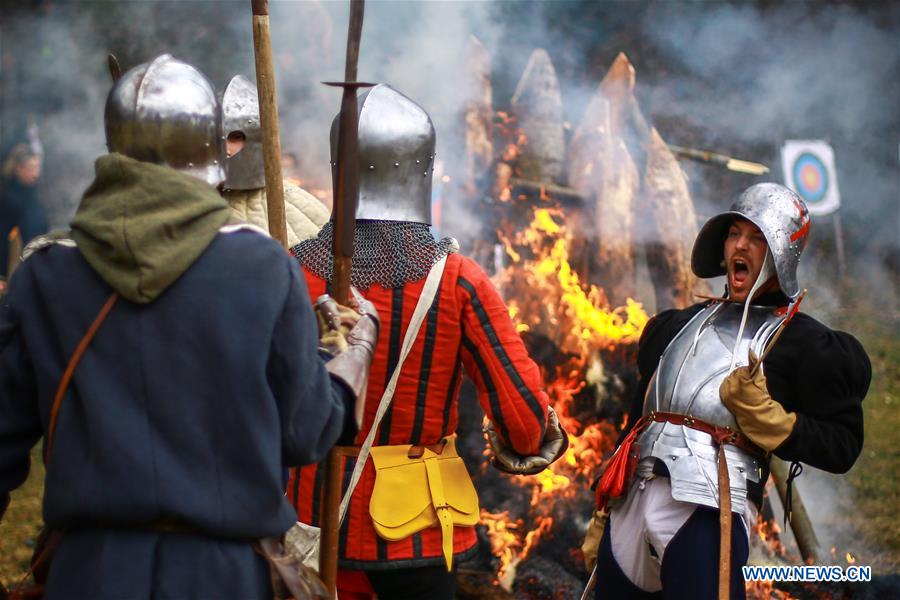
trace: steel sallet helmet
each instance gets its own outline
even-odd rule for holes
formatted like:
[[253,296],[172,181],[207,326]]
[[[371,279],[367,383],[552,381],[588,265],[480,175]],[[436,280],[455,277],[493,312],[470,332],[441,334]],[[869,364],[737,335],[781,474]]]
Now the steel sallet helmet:
[[[402,221],[431,224],[432,179],[435,150],[435,129],[429,116],[422,107],[387,85],[379,84],[361,95],[359,105],[359,195],[356,218],[366,220]],[[339,114],[333,121],[331,131],[331,158],[334,175],[337,157]]]
[[222,97],[222,109],[223,135],[227,138],[231,133],[240,132],[244,134],[245,139],[243,147],[240,151],[225,160],[226,179],[225,189],[248,190],[265,187],[265,180],[260,119],[257,88],[252,82],[242,75],[235,75],[224,89]]
[[773,183],[761,183],[750,187],[732,204],[729,210],[713,217],[703,226],[694,244],[692,255],[692,268],[697,277],[708,278],[726,274],[724,263],[724,241],[730,225],[736,217],[744,218],[758,227],[766,239],[781,291],[790,298],[796,298],[800,290],[797,278],[797,270],[801,254],[807,243],[810,224],[809,212],[804,202],[796,193],[781,185]]
[[116,81],[108,96],[105,109],[105,126],[108,149],[141,161],[164,165],[191,175],[215,186],[224,180],[223,158],[224,154],[219,118],[219,106],[214,88],[202,73],[192,66],[166,54],[132,68]]

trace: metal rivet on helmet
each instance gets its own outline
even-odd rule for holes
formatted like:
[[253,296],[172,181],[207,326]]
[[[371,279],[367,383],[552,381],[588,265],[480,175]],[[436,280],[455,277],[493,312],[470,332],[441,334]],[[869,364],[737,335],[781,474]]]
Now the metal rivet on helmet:
[[[435,133],[430,117],[419,105],[387,85],[380,84],[361,94],[359,102],[359,163],[373,166],[360,173],[358,206],[356,215],[357,219],[383,220],[431,223],[431,179],[426,171],[421,179],[415,176],[420,170],[418,157],[434,155]],[[331,161],[336,160],[339,119],[335,117],[331,131]],[[373,169],[376,164],[385,165],[395,163],[394,169]]]
[[229,189],[240,190],[251,190],[265,187],[265,180],[262,143],[262,134],[260,122],[257,89],[254,83],[242,75],[236,75],[228,83],[222,93],[222,129],[225,137],[234,132],[241,132],[244,137],[243,148],[225,160],[227,176],[226,185]]

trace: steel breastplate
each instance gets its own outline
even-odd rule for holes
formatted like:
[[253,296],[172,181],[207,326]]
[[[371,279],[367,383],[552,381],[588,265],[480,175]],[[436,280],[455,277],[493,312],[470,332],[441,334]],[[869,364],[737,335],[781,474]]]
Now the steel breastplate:
[[[719,387],[729,372],[733,347],[739,330],[743,305],[735,303],[713,304],[702,310],[678,333],[665,350],[649,383],[644,401],[643,414],[658,411],[689,415],[715,425],[739,429],[733,416],[719,399]],[[638,439],[643,472],[652,457],[663,461],[669,471],[673,499],[718,508],[717,448],[709,434],[680,425],[652,422]],[[743,513],[747,498],[747,479],[758,483],[766,467],[764,461],[733,445],[725,445],[730,477],[733,512]],[[784,314],[776,314],[773,307],[751,306],[736,356],[738,366],[747,365],[748,350],[752,349],[759,355],[784,318]]]

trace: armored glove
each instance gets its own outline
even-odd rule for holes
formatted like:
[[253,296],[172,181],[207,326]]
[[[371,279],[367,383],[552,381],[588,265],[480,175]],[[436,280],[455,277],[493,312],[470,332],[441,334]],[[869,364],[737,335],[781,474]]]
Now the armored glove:
[[360,314],[351,308],[339,304],[326,293],[318,298],[315,306],[320,335],[319,344],[319,349],[332,357],[348,348],[347,338],[351,330],[360,319]]
[[326,330],[320,339],[320,347],[334,356],[325,364],[326,368],[332,376],[342,381],[350,388],[357,399],[354,414],[357,426],[361,429],[365,403],[365,388],[368,378],[369,369],[379,333],[380,321],[377,311],[372,303],[357,295],[355,299],[358,313],[347,307],[342,307],[327,296],[320,297],[315,305]]
[[792,432],[797,419],[796,413],[785,411],[784,407],[771,397],[767,389],[765,376],[759,368],[751,378],[750,372],[760,360],[751,349],[749,356],[749,366],[736,369],[727,376],[720,387],[720,398],[727,408],[733,413],[742,432],[757,445],[768,452],[772,451],[783,443]]
[[548,407],[548,417],[546,431],[537,455],[529,456],[521,456],[507,446],[495,430],[492,423],[488,423],[484,429],[493,452],[492,465],[499,470],[507,473],[521,475],[532,475],[541,472],[564,453],[568,447],[568,438],[567,434],[558,421],[557,415],[552,407]]
[[584,562],[586,569],[589,573],[593,570],[597,560],[599,545],[607,524],[609,512],[606,509],[596,510],[595,511],[590,522],[589,522],[584,541],[581,547],[584,557]]

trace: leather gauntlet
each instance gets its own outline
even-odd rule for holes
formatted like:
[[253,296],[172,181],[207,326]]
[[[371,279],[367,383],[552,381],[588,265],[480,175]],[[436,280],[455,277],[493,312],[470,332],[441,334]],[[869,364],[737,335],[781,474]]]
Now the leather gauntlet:
[[529,456],[522,456],[511,449],[495,430],[492,422],[483,427],[493,452],[492,465],[499,470],[507,473],[521,475],[531,475],[539,473],[563,455],[568,447],[568,435],[559,423],[557,416],[552,407],[548,407],[547,427],[538,454]]
[[356,398],[356,402],[354,414],[357,426],[361,429],[365,402],[365,389],[368,378],[369,369],[379,333],[380,321],[377,311],[372,303],[363,299],[358,299],[359,317],[355,324],[346,335],[345,341],[346,347],[334,354],[332,359],[325,364],[326,368],[332,376],[344,382],[352,391]]
[[724,405],[733,413],[742,432],[752,441],[767,452],[771,452],[783,443],[792,432],[798,416],[793,412],[787,412],[784,407],[770,396],[762,369],[758,368],[751,378],[750,372],[760,360],[751,349],[748,366],[737,368],[726,377],[720,387],[720,397]]
[[590,573],[596,564],[600,542],[606,527],[608,520],[608,511],[604,509],[595,510],[590,522],[589,522],[583,543],[581,547],[584,557],[584,562],[586,570]]

